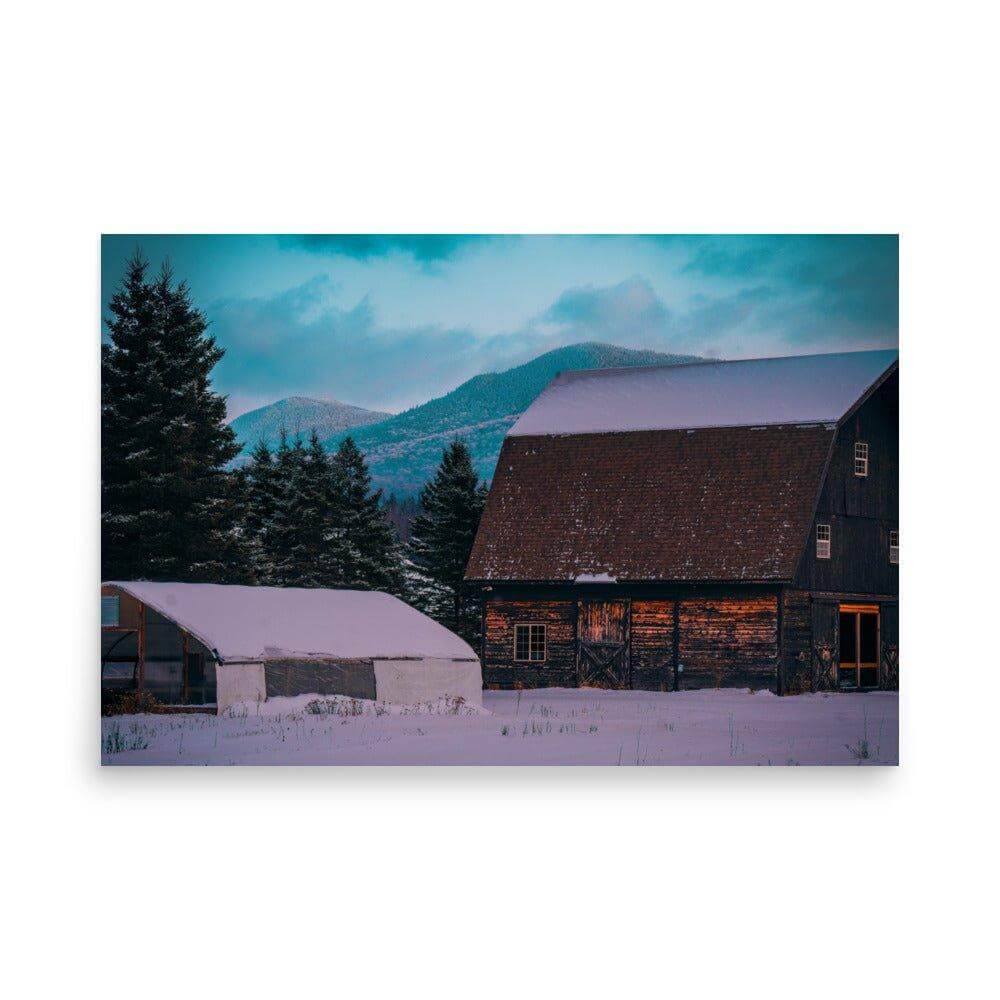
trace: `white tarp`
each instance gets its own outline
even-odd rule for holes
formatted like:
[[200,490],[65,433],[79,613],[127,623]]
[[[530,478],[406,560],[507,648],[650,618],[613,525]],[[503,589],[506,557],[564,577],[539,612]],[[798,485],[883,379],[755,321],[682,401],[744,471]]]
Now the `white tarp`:
[[232,706],[240,703],[259,704],[266,700],[265,669],[263,664],[254,663],[250,664],[216,664],[216,694],[217,712],[221,714]]
[[381,701],[407,705],[437,700],[443,696],[462,697],[467,704],[482,707],[482,680],[480,662],[459,662],[448,659],[425,658],[420,660],[375,660],[374,667],[376,686],[376,698]]
[[821,423],[836,423],[899,358],[896,349],[833,354],[562,373],[554,379],[516,422],[507,436],[516,436]]
[[365,659],[407,657],[454,658],[476,660],[476,654],[466,642],[440,624],[391,595],[369,591],[261,587],[202,584],[105,581],[106,585],[118,587],[173,621],[219,655],[223,661],[326,658]]

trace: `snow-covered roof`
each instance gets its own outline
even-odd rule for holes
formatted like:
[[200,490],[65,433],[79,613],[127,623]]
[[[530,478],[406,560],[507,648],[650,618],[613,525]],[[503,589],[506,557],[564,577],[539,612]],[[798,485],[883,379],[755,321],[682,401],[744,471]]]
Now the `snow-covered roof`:
[[522,436],[747,426],[836,423],[878,382],[898,359],[897,350],[871,351],[562,373],[549,384],[509,431],[508,437]]
[[256,661],[283,658],[343,658],[386,659],[416,657],[451,659],[476,659],[474,649],[448,629],[391,595],[370,591],[239,586],[208,584],[106,581],[105,586],[116,586],[173,621],[227,661]]

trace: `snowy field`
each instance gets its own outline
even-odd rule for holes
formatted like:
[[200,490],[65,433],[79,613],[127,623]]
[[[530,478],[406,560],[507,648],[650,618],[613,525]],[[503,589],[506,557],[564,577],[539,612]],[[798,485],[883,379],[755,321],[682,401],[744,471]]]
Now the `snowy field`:
[[121,716],[102,719],[102,761],[106,764],[328,764],[707,765],[877,765],[898,763],[898,696],[894,693],[808,695],[780,698],[766,692],[720,690],[661,693],[626,691],[548,689],[517,692],[484,692],[484,710],[449,701],[405,708],[343,698],[298,697],[242,707],[222,717],[199,714]]

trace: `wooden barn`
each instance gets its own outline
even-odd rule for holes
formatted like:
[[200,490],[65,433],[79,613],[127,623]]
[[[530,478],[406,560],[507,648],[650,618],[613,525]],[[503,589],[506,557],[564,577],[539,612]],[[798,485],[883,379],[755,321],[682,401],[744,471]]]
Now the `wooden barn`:
[[505,439],[465,579],[485,597],[481,663],[487,687],[590,686],[668,691],[709,686],[736,686],[785,692],[894,688],[898,685],[898,355],[894,350],[559,374],[514,425]]

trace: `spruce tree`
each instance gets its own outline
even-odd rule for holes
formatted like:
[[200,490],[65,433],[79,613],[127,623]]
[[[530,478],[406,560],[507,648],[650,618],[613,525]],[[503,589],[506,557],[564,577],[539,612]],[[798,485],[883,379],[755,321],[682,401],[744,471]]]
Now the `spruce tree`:
[[379,590],[402,596],[405,590],[401,550],[392,525],[381,508],[382,490],[372,491],[367,463],[351,437],[345,437],[331,461],[331,472],[340,523],[337,527],[336,536],[343,585],[351,588]]
[[192,304],[186,283],[174,284],[171,269],[165,264],[155,282],[147,280],[148,263],[138,249],[127,265],[124,280],[109,302],[109,344],[102,345],[102,578],[233,582],[247,577],[249,570],[237,528],[240,500],[238,480],[225,467],[240,452],[233,433],[225,422],[225,398],[212,391],[210,373],[224,352],[206,332],[207,320]]
[[302,487],[305,452],[299,437],[290,445],[286,431],[282,429],[273,464],[273,509],[267,537],[267,550],[273,585],[282,586],[300,586],[304,573],[304,556],[299,506],[299,494]]
[[243,510],[242,529],[255,581],[261,585],[272,585],[275,581],[273,557],[273,537],[275,512],[277,507],[277,481],[274,458],[265,440],[261,440],[252,452],[251,459],[243,473],[245,501]]
[[487,487],[480,483],[472,465],[470,451],[463,440],[455,440],[444,453],[434,477],[421,492],[419,510],[411,525],[409,552],[412,575],[411,588],[415,602],[424,611],[472,643],[476,642],[480,633],[479,603],[464,587],[464,574],[485,501]]

